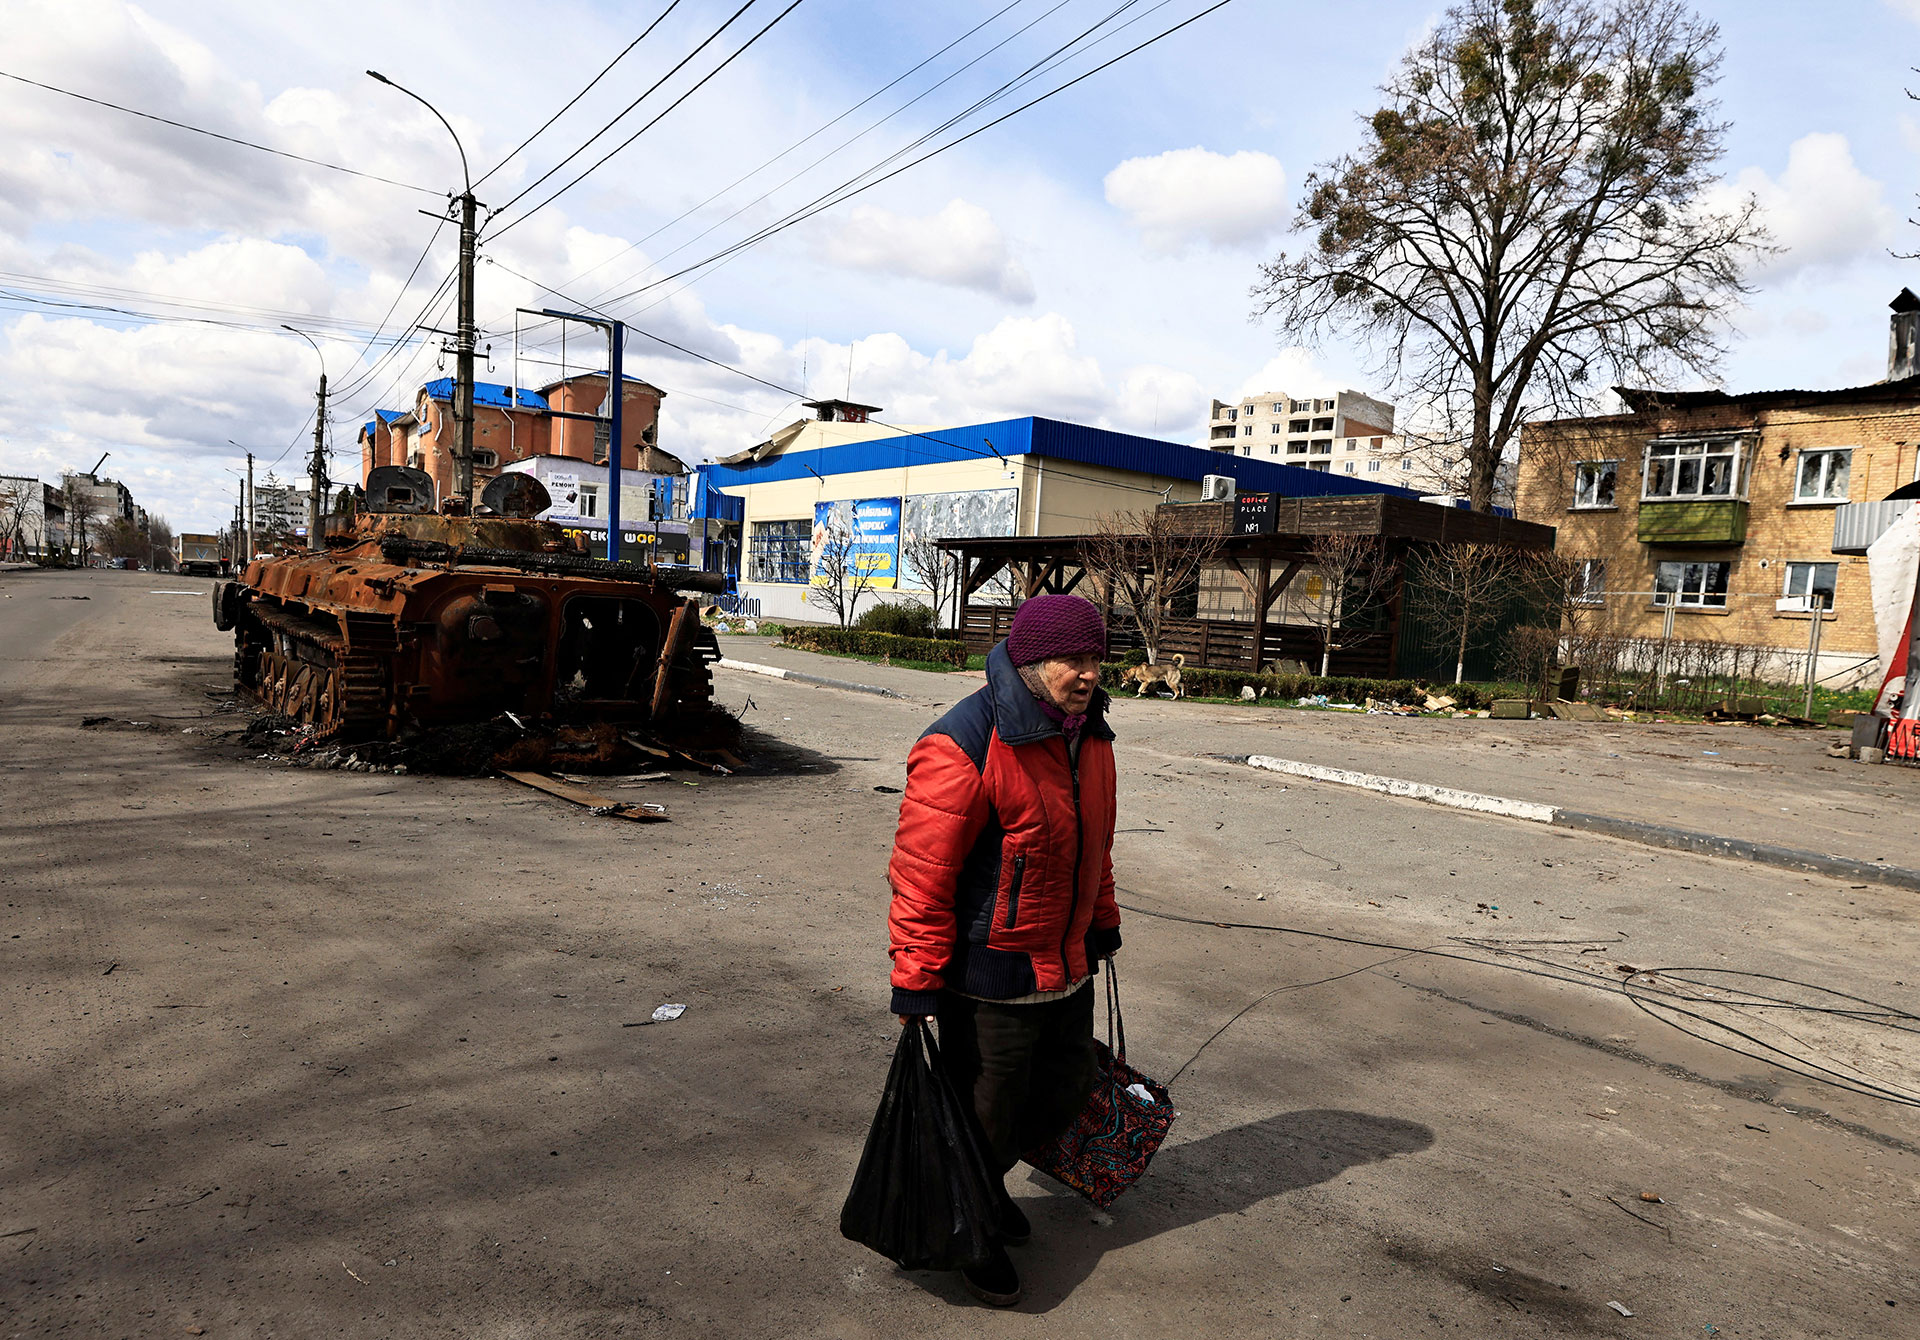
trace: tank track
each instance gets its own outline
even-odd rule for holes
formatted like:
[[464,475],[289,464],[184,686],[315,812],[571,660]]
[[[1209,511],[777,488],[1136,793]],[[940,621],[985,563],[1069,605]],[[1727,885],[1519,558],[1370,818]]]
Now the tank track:
[[265,708],[311,728],[313,740],[355,742],[385,736],[388,727],[390,668],[398,645],[392,623],[385,618],[347,615],[344,634],[339,617],[323,612],[300,613],[256,600],[250,603],[240,620],[235,659],[236,684]]

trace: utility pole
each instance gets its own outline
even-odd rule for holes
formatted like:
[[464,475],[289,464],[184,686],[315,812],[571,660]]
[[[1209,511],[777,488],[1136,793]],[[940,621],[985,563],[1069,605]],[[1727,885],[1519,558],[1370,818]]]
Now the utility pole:
[[476,201],[470,187],[460,198],[460,234],[455,398],[456,444],[453,466],[453,493],[470,507],[473,492],[474,384],[474,362],[476,338],[474,306],[474,279],[476,244]]
[[245,502],[246,559],[250,563],[256,553],[257,535],[255,506],[254,461],[253,453],[247,452],[247,480]]
[[327,377],[323,369],[318,384],[313,452],[309,464],[310,473],[309,522],[309,550],[317,552],[324,550],[323,520],[325,513],[325,496],[330,485],[325,471],[324,436],[326,417]]
[[328,485],[325,469],[325,453],[324,442],[326,419],[327,376],[324,363],[324,355],[311,336],[295,327],[283,324],[281,328],[301,336],[314,348],[321,365],[314,425],[314,444],[309,466],[310,474],[309,525],[309,550],[316,552],[325,550],[322,528],[324,497]]
[[464,191],[456,200],[460,210],[460,238],[454,410],[456,434],[453,456],[452,491],[463,510],[471,506],[473,485],[474,387],[474,354],[476,343],[474,307],[474,274],[477,242],[476,215],[477,206],[464,147],[447,119],[424,98],[378,72],[367,69],[367,75],[417,101],[436,117],[454,140],[462,163]]

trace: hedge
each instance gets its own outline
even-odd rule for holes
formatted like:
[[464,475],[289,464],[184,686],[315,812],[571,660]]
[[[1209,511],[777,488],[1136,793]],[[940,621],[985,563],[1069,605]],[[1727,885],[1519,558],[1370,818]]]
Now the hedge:
[[894,660],[934,663],[964,669],[967,661],[965,643],[952,640],[910,637],[852,629],[806,626],[787,626],[782,637],[783,645],[797,649],[846,654],[884,656]]
[[[1190,666],[1182,671],[1182,689],[1191,696],[1237,698],[1244,686],[1251,686],[1265,697],[1289,704],[1303,697],[1326,696],[1330,701],[1363,704],[1369,698],[1419,706],[1429,697],[1452,697],[1461,710],[1478,710],[1490,707],[1494,695],[1489,686],[1436,684],[1415,680],[1396,680],[1267,673],[1258,674]],[[1138,686],[1121,678],[1129,667],[1124,663],[1105,663],[1102,667],[1102,683],[1111,691],[1132,691]]]

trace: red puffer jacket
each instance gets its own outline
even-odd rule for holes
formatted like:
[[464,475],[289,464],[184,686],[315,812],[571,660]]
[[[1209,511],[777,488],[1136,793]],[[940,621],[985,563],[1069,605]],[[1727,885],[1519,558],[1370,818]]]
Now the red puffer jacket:
[[1071,986],[1120,945],[1111,858],[1116,806],[1113,735],[1104,718],[1108,695],[1097,690],[1075,756],[1056,721],[1042,710],[1000,644],[987,657],[987,685],[949,711],[913,746],[889,875],[893,893],[889,919],[894,1013],[932,1014],[943,987],[989,999],[1008,999]]

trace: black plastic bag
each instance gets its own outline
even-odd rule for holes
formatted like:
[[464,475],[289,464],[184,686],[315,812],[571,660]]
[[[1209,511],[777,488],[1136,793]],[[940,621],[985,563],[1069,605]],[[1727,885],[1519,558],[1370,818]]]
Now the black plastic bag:
[[993,1175],[985,1140],[969,1105],[959,1100],[940,1064],[938,1048],[924,1019],[905,1027],[841,1217],[841,1233],[909,1269],[956,1270],[984,1263],[999,1242],[1000,1179]]

